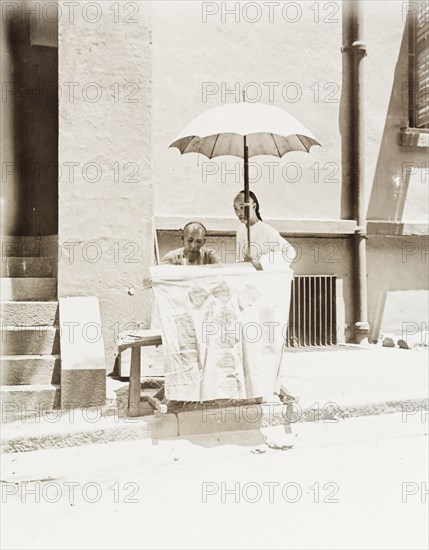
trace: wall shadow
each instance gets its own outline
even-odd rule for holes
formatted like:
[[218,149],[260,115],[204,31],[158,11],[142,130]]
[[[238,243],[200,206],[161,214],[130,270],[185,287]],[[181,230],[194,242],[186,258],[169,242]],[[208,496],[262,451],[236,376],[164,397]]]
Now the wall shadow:
[[400,129],[409,127],[409,61],[408,57],[409,25],[405,25],[394,74],[393,83],[368,206],[367,217],[368,221],[396,222],[384,226],[383,235],[369,235],[367,247],[368,285],[368,315],[371,328],[371,338],[376,341],[382,333],[390,332],[401,333],[403,323],[411,321],[421,322],[425,317],[425,308],[422,302],[422,292],[428,289],[426,255],[427,237],[417,235],[401,235],[404,221],[404,210],[410,185],[410,179],[413,172],[427,163],[427,149],[416,147],[408,147],[400,145]]

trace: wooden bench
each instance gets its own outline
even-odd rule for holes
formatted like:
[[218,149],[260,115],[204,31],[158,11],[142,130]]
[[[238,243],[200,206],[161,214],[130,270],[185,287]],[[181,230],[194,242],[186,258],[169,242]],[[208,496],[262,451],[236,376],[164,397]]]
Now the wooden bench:
[[[120,334],[117,343],[117,349],[119,357],[126,349],[131,348],[131,360],[128,397],[128,412],[129,416],[139,416],[141,392],[141,348],[144,346],[157,346],[162,345],[162,335],[160,331],[156,329],[148,329],[129,332],[124,332]],[[155,397],[149,398],[149,400],[160,412],[166,413],[166,406]]]
[[[131,347],[131,360],[128,395],[128,413],[130,417],[139,416],[141,395],[141,348],[145,346],[157,346],[162,345],[162,335],[159,329],[145,329],[131,332],[124,332],[120,334],[117,343],[118,356],[127,349]],[[164,386],[153,396],[148,396],[148,400],[160,413],[167,414],[167,401],[165,398]],[[289,392],[283,385],[279,385],[278,393],[283,402],[288,403],[300,400],[291,396]]]

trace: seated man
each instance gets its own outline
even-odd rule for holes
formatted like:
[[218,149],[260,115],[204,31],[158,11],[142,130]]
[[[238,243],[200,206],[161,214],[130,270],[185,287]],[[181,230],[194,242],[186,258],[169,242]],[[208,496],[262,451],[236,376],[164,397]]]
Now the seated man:
[[203,246],[205,242],[206,229],[202,223],[194,221],[185,225],[182,237],[184,247],[169,252],[161,259],[161,264],[182,265],[203,265],[221,263],[217,254]]

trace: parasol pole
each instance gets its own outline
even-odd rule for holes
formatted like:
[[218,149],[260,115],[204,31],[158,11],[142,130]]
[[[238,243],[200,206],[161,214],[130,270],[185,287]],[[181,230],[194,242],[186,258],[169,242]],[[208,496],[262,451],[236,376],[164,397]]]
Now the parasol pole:
[[[247,138],[245,134],[243,137],[243,145],[244,149],[243,153],[244,165],[244,186],[245,196],[244,196],[245,214],[247,231],[248,253],[250,249],[250,205],[249,186],[248,163],[248,155]],[[242,93],[243,97],[243,103],[245,103],[246,99],[245,91],[244,89]]]
[[245,191],[244,195],[245,214],[247,230],[247,236],[248,246],[250,249],[250,206],[249,185],[248,162],[248,147],[246,141],[246,136],[243,137],[244,151],[244,191]]

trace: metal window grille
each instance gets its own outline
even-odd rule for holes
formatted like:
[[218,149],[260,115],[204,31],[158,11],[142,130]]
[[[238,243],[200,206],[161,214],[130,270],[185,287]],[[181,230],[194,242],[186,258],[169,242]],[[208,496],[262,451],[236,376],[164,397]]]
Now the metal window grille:
[[419,128],[429,128],[429,0],[421,0],[418,3],[414,2],[409,19],[409,120],[410,127]]
[[290,312],[286,343],[287,347],[326,346],[337,344],[337,319],[336,296],[336,276],[295,276],[292,282]]

